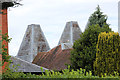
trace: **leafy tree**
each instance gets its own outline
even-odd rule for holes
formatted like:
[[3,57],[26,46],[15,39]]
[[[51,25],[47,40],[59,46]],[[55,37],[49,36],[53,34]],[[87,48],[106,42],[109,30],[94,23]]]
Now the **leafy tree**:
[[98,39],[98,37],[99,33],[103,32],[107,32],[111,31],[111,30],[108,25],[104,24],[103,27],[101,27],[97,24],[98,25],[92,25],[87,28],[82,35],[80,35],[81,38],[75,41],[73,46],[73,50],[71,52],[71,65],[72,63],[71,67],[75,69],[83,68],[87,70],[87,71],[91,70],[92,72],[93,68],[93,62],[95,61],[96,55],[96,46]]
[[85,27],[87,28],[91,25],[95,24],[99,24],[100,28],[101,27],[105,24],[104,23],[108,25],[106,21],[107,21],[107,15],[103,15],[103,12],[99,11],[101,10],[99,6],[100,5],[98,5],[95,12],[89,17],[87,26]]
[[1,5],[0,3],[0,7],[2,4],[2,9],[7,9],[9,7],[18,7],[19,5],[23,5],[19,2],[23,0],[13,0],[10,2],[5,1],[3,0],[2,3]]
[[104,32],[109,32],[112,30],[108,27],[110,26],[106,23],[107,19],[107,16],[102,14],[104,13],[100,11],[100,9],[99,4],[96,9],[98,9],[90,16],[89,21],[89,23],[87,25],[89,26],[85,29],[84,34],[83,32],[81,36],[80,34],[80,39],[79,39],[74,42],[73,49],[71,52],[71,65],[72,63],[71,67],[75,69],[84,68],[88,71],[91,70],[93,70],[93,62],[95,61],[96,55],[96,46],[98,38],[99,33]]

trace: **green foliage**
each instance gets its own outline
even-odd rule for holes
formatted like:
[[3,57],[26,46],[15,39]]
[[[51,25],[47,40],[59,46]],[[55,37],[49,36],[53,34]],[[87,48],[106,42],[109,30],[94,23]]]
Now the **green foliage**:
[[111,31],[111,30],[108,25],[104,24],[103,27],[101,27],[97,24],[98,25],[93,25],[88,27],[84,32],[81,36],[80,34],[80,39],[79,39],[74,42],[73,49],[71,52],[71,64],[73,65],[71,65],[73,69],[77,69],[82,68],[87,70],[88,72],[89,70],[92,71],[93,69],[93,62],[95,61],[96,55],[96,46],[98,39],[98,37],[99,33],[103,32],[107,32]]
[[80,34],[80,39],[76,40],[73,46],[73,50],[71,52],[71,61],[72,65],[71,65],[73,69],[77,69],[82,68],[86,69],[87,71],[91,70],[92,72],[93,68],[93,62],[95,61],[96,55],[96,46],[98,38],[99,33],[104,32],[109,32],[112,30],[108,27],[110,26],[106,23],[107,19],[107,16],[102,14],[104,13],[100,11],[100,8],[98,4],[98,7],[95,9],[97,9],[90,17],[88,21],[89,23],[88,22],[87,27],[83,34],[81,36]]
[[[97,80],[101,78],[111,78],[118,79],[119,77],[117,73],[115,73],[115,74],[110,76],[104,75],[102,75],[102,77],[97,76],[93,76],[91,71],[87,72],[85,69],[79,68],[81,69],[78,69],[75,71],[72,69],[73,70],[67,69],[62,70],[62,73],[53,71],[50,71],[46,70],[44,75],[44,73],[40,75],[37,75],[29,73],[25,74],[22,72],[11,72],[11,70],[8,70],[8,72],[3,74],[3,79],[8,79],[6,78],[12,79],[10,78],[17,80],[15,79],[29,78],[33,78],[36,79],[34,78],[38,79],[37,78],[41,79],[45,78],[43,79],[46,79],[44,80],[53,78],[57,80],[60,78],[65,78],[63,79],[68,78],[77,78],[82,80],[86,79],[85,80],[91,79],[89,80],[96,80],[97,78]],[[108,80],[112,80],[110,79],[105,79]]]
[[103,12],[100,11],[100,9],[99,5],[98,5],[95,12],[90,16],[88,22],[87,27],[94,24],[95,26],[95,24],[99,24],[100,28],[101,27],[105,24],[109,25],[106,23],[107,19],[107,15],[103,15]]
[[85,71],[85,69],[79,68],[81,69],[76,71],[72,70],[70,72],[70,69],[68,69],[62,70],[62,73],[58,72],[54,72],[53,70],[51,71],[45,70],[45,74],[42,73],[41,75],[36,75],[29,73],[25,74],[21,72],[11,72],[11,71],[9,68],[7,72],[3,74],[3,78],[100,78],[97,76],[92,76],[92,73],[90,71],[88,72]]
[[2,44],[3,40],[5,42],[10,42],[11,38],[10,39],[7,33],[3,35],[2,36],[2,41],[0,45],[2,45],[2,51],[1,49],[2,57],[2,64],[3,66],[4,62],[9,62],[9,60],[10,56],[6,55],[8,54],[8,51],[6,47],[4,47],[6,46]]
[[111,32],[107,33],[104,32],[100,34],[99,33],[98,40],[96,48],[97,49],[96,54],[96,59],[94,63],[94,71],[96,75],[100,75],[106,73],[108,75],[115,73],[113,72],[115,71],[119,73],[120,73],[120,38],[118,33]]
[[[3,55],[0,57],[2,60],[0,62],[0,66],[2,69],[2,65],[3,66],[5,62],[10,62],[9,58],[11,57],[7,55],[9,54],[6,52],[8,52],[6,46],[1,43],[5,42],[4,43],[10,42],[11,38],[10,40],[8,35],[7,34],[7,33],[3,35],[2,36],[2,31],[0,31],[0,55]],[[4,72],[6,71],[3,71],[7,69],[5,67],[4,70],[0,69],[3,70],[0,72]],[[0,73],[0,79],[2,75]]]

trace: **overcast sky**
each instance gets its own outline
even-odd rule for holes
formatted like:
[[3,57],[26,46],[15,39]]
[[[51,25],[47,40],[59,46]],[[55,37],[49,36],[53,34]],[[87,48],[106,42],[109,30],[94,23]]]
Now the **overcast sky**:
[[99,6],[100,4],[101,11],[108,16],[108,21],[107,21],[110,25],[110,29],[111,27],[113,31],[118,32],[118,0],[23,0],[21,3],[24,5],[16,8],[10,8],[10,10],[8,10],[8,30],[9,35],[12,39],[9,45],[9,54],[15,56],[17,55],[19,48],[24,36],[26,30],[28,25],[31,24],[40,24],[41,27],[48,42],[51,48],[55,47],[58,43],[65,26],[67,21],[77,21],[83,33],[89,17],[95,10],[98,4]]

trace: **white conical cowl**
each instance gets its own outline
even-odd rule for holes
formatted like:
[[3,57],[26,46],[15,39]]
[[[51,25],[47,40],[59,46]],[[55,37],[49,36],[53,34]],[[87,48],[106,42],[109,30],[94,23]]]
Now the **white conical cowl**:
[[34,58],[37,54],[37,53],[41,52],[45,52],[49,50],[50,50],[50,48],[46,39],[40,27],[40,25],[32,24],[30,26],[29,24],[25,34],[19,50],[17,56],[17,57],[27,61],[32,62]]

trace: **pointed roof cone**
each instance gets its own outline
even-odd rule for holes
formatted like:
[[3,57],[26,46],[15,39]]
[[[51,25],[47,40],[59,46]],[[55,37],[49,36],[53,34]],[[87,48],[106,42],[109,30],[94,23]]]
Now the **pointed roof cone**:
[[[74,42],[74,41],[80,38],[80,35],[82,32],[77,22],[75,21],[69,21],[71,22],[67,22],[61,37],[58,44],[59,46],[61,43],[65,43],[67,45],[69,42],[72,46]],[[68,47],[69,47],[69,46],[68,45]]]
[[45,52],[49,50],[50,50],[49,44],[48,43],[40,27],[40,25],[32,24],[30,26],[29,24],[25,34],[22,42],[18,53],[17,56],[17,57],[27,61],[32,62],[34,58],[37,54],[37,53],[41,52]]

